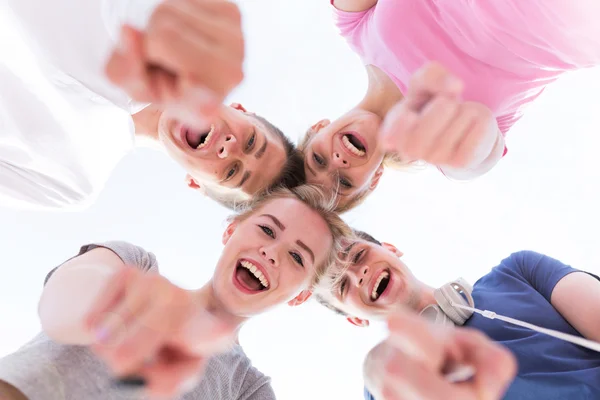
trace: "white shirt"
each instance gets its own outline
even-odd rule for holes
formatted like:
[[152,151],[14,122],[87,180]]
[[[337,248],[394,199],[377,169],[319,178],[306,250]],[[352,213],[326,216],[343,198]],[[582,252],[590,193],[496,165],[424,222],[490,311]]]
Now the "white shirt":
[[127,95],[108,81],[104,74],[105,63],[117,40],[120,26],[125,22],[142,28],[155,7],[161,0],[0,0],[0,206],[35,208],[82,208],[91,203],[102,189],[115,166],[134,146],[134,126],[131,115],[145,107],[132,101]]

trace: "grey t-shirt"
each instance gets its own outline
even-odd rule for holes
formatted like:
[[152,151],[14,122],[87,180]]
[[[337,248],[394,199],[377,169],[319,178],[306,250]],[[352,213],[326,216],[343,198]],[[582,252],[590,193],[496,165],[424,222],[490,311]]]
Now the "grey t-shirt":
[[[41,333],[14,353],[7,356],[0,360],[0,379],[16,387],[30,400],[136,400],[146,398],[138,393],[125,391],[112,385],[113,376],[108,369],[87,347],[57,344],[43,333]],[[241,347],[237,344],[230,352],[211,358],[200,383],[190,392],[178,400],[274,400],[275,396],[270,384],[270,379],[254,368]],[[158,266],[155,256],[139,247],[123,242],[110,242],[83,246],[78,254],[80,255],[100,246],[109,249],[119,256],[125,264],[136,266],[145,271],[158,272]],[[46,276],[47,281],[56,269]]]

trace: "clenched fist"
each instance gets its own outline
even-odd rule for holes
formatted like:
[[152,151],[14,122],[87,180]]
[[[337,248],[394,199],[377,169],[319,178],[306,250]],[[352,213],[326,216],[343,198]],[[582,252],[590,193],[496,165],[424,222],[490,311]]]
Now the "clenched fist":
[[120,46],[114,50],[106,66],[106,73],[111,81],[122,88],[136,101],[157,103],[172,108],[182,108],[201,117],[210,117],[229,92],[239,84],[243,78],[244,43],[239,8],[227,0],[166,0],[155,9],[145,31],[141,32],[125,25],[121,32]]
[[371,350],[365,361],[364,369],[366,385],[377,400],[425,399],[432,400],[460,399],[465,400],[492,400],[501,399],[517,372],[515,357],[506,349],[488,338],[482,333],[466,328],[457,328],[435,327],[418,315],[400,309],[397,314],[389,320],[390,335],[387,339]]
[[491,156],[496,158],[499,149],[501,158],[504,142],[493,114],[485,105],[476,102],[462,101],[460,97],[463,89],[462,82],[437,63],[430,63],[416,73],[410,83],[406,97],[388,113],[381,135],[388,152],[394,153],[408,161],[421,160],[437,166],[464,169],[476,168]]

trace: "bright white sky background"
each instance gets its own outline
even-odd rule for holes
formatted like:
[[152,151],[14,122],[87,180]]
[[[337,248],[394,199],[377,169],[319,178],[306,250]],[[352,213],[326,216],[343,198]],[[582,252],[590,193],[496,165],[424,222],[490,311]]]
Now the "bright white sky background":
[[[473,282],[513,251],[529,249],[548,254],[578,268],[600,273],[600,211],[600,69],[569,75],[547,90],[507,136],[508,154],[492,172],[475,182],[464,184],[450,182],[433,169],[413,174],[386,172],[377,192],[358,210],[345,216],[348,222],[405,251],[405,262],[427,283],[438,286],[460,275]],[[129,241],[156,253],[163,273],[188,289],[201,286],[210,276],[221,249],[220,239],[228,212],[185,187],[183,170],[157,151],[141,149],[123,160],[96,204],[84,213],[44,213],[22,212],[0,208],[0,357],[14,350],[38,332],[36,306],[46,272],[76,253],[82,243],[115,239]],[[328,0],[256,0],[241,2],[247,35],[246,81],[230,98],[270,119],[295,139],[313,122],[325,117],[335,118],[359,101],[367,85],[361,62],[337,35],[332,23]],[[360,399],[362,394],[361,359],[385,332],[383,327],[357,328],[313,303],[291,310],[286,306],[249,322],[241,333],[241,343],[257,367],[272,378],[277,397],[285,400],[314,399]]]

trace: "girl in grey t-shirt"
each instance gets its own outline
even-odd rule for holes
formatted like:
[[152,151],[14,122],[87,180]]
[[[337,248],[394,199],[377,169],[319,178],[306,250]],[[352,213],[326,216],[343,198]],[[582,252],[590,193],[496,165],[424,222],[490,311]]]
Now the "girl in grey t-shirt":
[[[311,187],[301,187],[293,190],[279,190],[267,197],[258,198],[249,209],[232,219],[223,236],[224,248],[211,280],[198,290],[184,291],[160,277],[155,257],[141,248],[120,241],[83,246],[79,254],[52,271],[47,278],[39,309],[43,332],[16,352],[0,360],[0,393],[12,391],[8,399],[115,400],[144,398],[149,394],[174,395],[181,400],[204,399],[275,399],[268,378],[253,368],[240,346],[230,344],[239,327],[249,318],[284,302],[299,304],[309,298],[311,288],[340,248],[341,239],[351,231],[334,212],[319,190]],[[114,384],[116,376],[135,375],[145,388],[133,391]],[[192,299],[190,312],[181,321],[172,317],[186,307],[173,299]],[[227,334],[206,332],[205,325],[228,327]],[[208,310],[220,324],[208,323],[196,315],[205,315]],[[164,353],[175,349],[186,356],[163,358]],[[169,321],[169,324],[150,326],[153,320]],[[198,367],[191,370],[181,369],[183,364]],[[136,325],[141,319],[147,322],[143,329]],[[124,362],[118,355],[131,354]],[[121,324],[109,323],[119,316]],[[139,310],[133,306],[136,302],[144,305]],[[227,338],[227,348],[222,347],[223,337]],[[132,362],[140,354],[144,355],[138,362]],[[111,329],[97,330],[98,325]]]

